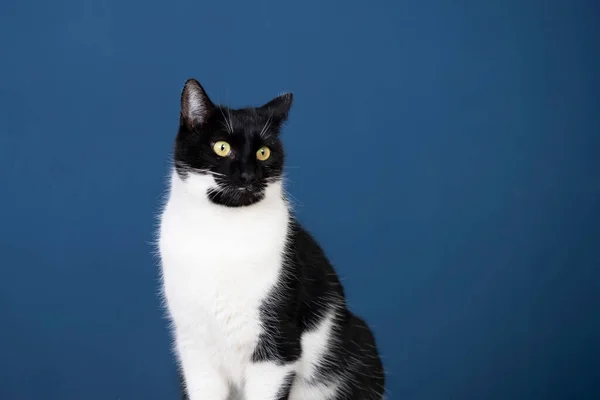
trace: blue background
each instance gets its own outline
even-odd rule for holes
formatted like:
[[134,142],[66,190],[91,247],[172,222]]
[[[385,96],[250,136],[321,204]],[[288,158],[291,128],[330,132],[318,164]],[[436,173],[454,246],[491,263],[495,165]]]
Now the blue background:
[[263,103],[286,89],[295,92],[295,105],[285,137],[289,156],[289,189],[296,199],[299,217],[321,242],[343,277],[352,307],[373,325],[388,369],[390,399],[600,399],[600,11],[594,1],[504,1],[385,0],[332,2],[310,1],[136,2],[116,0],[2,0],[0,10],[0,399],[176,399],[178,386],[168,333],[157,296],[158,276],[151,243],[178,118],[180,89],[187,77],[198,77],[214,100],[237,106]]

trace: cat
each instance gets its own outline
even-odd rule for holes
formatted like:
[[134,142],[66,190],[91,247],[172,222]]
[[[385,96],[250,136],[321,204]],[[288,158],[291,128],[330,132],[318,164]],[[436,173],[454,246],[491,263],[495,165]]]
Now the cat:
[[182,91],[179,129],[175,141],[169,191],[160,219],[158,250],[161,265],[162,289],[173,332],[175,353],[181,370],[182,398],[192,400],[227,400],[237,392],[246,400],[381,400],[384,395],[384,370],[373,333],[364,321],[347,309],[344,290],[330,262],[317,242],[298,222],[286,198],[283,186],[284,153],[281,132],[290,112],[293,95],[287,92],[261,106],[235,109],[213,103],[198,80],[188,79]]

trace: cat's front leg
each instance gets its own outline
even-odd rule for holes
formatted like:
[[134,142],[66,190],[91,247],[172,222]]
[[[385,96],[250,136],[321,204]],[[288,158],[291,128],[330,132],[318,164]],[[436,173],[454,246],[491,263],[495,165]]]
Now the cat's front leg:
[[301,337],[295,321],[290,318],[285,309],[273,308],[262,315],[265,331],[261,334],[246,371],[246,380],[244,390],[246,395],[245,400],[288,400],[296,375],[297,368],[302,354]]
[[292,384],[295,377],[295,373],[296,363],[289,363],[281,365],[272,361],[262,361],[250,364],[247,371],[245,392],[246,396],[246,400],[288,400]]
[[229,393],[229,386],[226,380],[219,372],[217,367],[213,364],[209,349],[195,343],[186,341],[179,339],[177,342],[177,350],[183,376],[184,393],[188,396],[183,399],[190,400],[227,400]]

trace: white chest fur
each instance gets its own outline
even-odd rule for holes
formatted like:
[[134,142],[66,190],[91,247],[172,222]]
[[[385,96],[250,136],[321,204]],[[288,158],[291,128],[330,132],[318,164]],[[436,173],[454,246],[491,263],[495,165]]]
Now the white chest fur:
[[180,358],[191,358],[189,364],[193,367],[192,357],[202,354],[203,360],[208,359],[233,384],[240,384],[244,378],[244,368],[248,364],[261,332],[259,307],[276,283],[280,273],[290,214],[281,195],[281,184],[270,184],[264,200],[250,207],[230,208],[215,205],[209,202],[205,194],[207,189],[215,184],[211,176],[190,175],[185,183],[173,173],[170,196],[161,217],[159,247],[162,269],[164,295],[172,321]]

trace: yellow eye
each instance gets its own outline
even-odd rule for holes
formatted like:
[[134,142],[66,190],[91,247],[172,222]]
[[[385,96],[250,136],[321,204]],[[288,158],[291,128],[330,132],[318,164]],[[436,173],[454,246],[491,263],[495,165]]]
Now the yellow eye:
[[227,156],[231,153],[231,149],[230,144],[224,141],[218,141],[214,144],[213,148],[214,152],[218,155],[222,157],[226,157]]
[[267,160],[270,156],[271,152],[269,148],[265,146],[263,146],[257,151],[256,156],[258,160],[263,161]]

